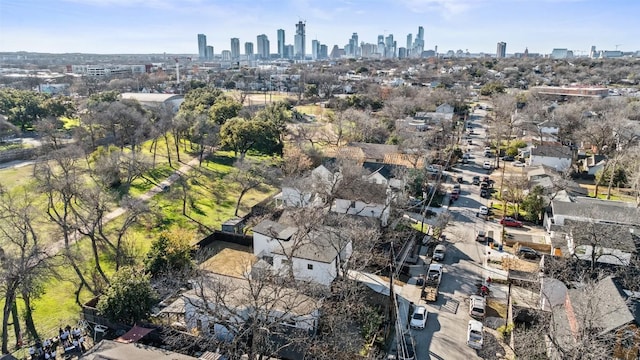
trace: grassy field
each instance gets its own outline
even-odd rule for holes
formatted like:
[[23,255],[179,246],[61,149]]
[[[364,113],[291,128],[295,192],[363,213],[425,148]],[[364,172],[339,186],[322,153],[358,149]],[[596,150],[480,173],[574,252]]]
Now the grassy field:
[[[233,217],[239,189],[233,184],[229,184],[223,177],[231,172],[235,159],[232,152],[219,152],[203,161],[202,167],[191,170],[187,184],[189,196],[184,216],[182,212],[182,188],[175,183],[169,191],[158,194],[149,202],[155,216],[150,216],[149,223],[133,225],[126,237],[128,251],[137,263],[141,262],[160,231],[174,225],[196,230],[198,235],[198,239],[210,234],[214,229],[220,229],[221,223]],[[76,324],[80,314],[80,308],[75,302],[74,294],[78,281],[77,276],[70,265],[62,262],[62,258],[58,258],[55,276],[51,276],[42,286],[42,295],[32,301],[34,321],[42,336],[53,336],[60,326]],[[169,167],[166,146],[162,138],[157,147],[155,168],[146,174],[144,178],[135,180],[129,190],[130,196],[139,196],[170,175],[175,169],[193,158],[183,151],[185,146],[189,151],[189,144],[181,145],[181,163],[177,163],[174,143],[169,146],[174,167]],[[15,191],[30,189],[33,185],[33,165],[16,168],[0,170],[0,180],[2,185]],[[75,251],[82,256],[81,266],[86,277],[90,282],[96,277],[89,239],[82,239],[73,245]],[[240,209],[240,215],[247,214],[252,206],[277,192],[275,188],[264,186],[248,192],[243,198]],[[102,249],[101,264],[107,274],[112,274],[115,266],[113,256],[107,249]],[[58,237],[54,232],[54,227],[44,220],[41,225],[41,232],[49,235],[45,237],[54,242]],[[107,232],[113,232],[123,219],[118,218],[107,225]],[[150,141],[144,144],[142,153],[152,158]],[[81,301],[85,302],[94,296],[88,291],[84,290],[80,295]],[[22,301],[18,300],[19,309],[22,310]],[[11,337],[14,330],[10,327]]]
[[299,112],[304,114],[316,116],[320,120],[327,119],[332,113],[332,111],[323,107],[319,105],[299,105],[294,108]]

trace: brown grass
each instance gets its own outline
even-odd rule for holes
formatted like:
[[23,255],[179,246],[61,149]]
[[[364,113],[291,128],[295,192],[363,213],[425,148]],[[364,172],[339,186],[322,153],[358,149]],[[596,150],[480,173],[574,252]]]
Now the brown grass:
[[490,298],[489,297],[487,301],[486,316],[491,317],[495,317],[506,318],[507,311],[507,307],[506,304],[501,302],[496,299]]
[[245,278],[251,269],[251,266],[258,260],[248,247],[226,242],[216,242],[207,248],[215,254],[205,261],[200,264],[200,268],[215,273],[228,276],[240,278]]

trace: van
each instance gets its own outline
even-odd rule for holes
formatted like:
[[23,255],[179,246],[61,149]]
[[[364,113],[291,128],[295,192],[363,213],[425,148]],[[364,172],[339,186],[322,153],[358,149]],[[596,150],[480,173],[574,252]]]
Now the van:
[[469,305],[469,314],[472,318],[479,319],[483,319],[485,316],[485,311],[486,305],[484,297],[477,295],[471,295]]
[[484,242],[486,241],[486,232],[483,230],[481,230],[477,232],[476,241],[485,243]]

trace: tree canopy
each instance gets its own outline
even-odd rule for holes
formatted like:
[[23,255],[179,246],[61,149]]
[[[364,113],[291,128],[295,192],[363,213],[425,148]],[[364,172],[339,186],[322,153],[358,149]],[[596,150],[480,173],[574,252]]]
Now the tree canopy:
[[155,293],[151,285],[149,275],[130,267],[126,267],[119,270],[113,277],[110,285],[100,299],[97,305],[97,310],[111,321],[130,325],[147,318],[150,315],[152,306],[155,304]]
[[23,131],[31,128],[34,123],[41,119],[48,117],[52,117],[69,116],[75,112],[75,106],[70,100],[64,97],[53,97],[47,94],[26,90],[2,89],[0,92],[0,113],[5,114],[8,118],[9,122],[19,127]]
[[170,229],[163,231],[157,239],[153,243],[149,251],[145,260],[145,269],[153,276],[167,272],[176,273],[182,273],[190,271],[193,267],[193,262],[191,258],[191,252],[192,248],[191,243],[195,237],[193,232],[179,227],[174,227]]

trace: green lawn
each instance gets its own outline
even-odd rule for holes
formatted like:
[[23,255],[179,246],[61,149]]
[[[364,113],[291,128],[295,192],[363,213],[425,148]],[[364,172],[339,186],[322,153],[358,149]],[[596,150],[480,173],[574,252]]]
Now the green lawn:
[[19,187],[24,185],[30,182],[33,177],[34,165],[33,164],[14,168],[10,168],[0,169],[0,183],[4,188],[8,190],[12,190]]
[[[201,168],[193,170],[189,173],[195,175],[188,182],[190,196],[187,203],[186,216],[182,215],[182,201],[181,188],[174,184],[168,192],[160,193],[153,198],[150,204],[154,214],[159,216],[149,216],[148,222],[134,225],[126,236],[128,253],[132,254],[139,265],[148,251],[152,242],[162,230],[174,225],[196,230],[199,238],[209,235],[212,230],[219,229],[222,223],[233,216],[239,189],[223,179],[231,171],[235,159],[232,152],[218,152],[203,163]],[[56,268],[57,275],[50,278],[43,284],[43,294],[33,302],[34,309],[33,314],[35,323],[42,336],[54,336],[57,328],[68,324],[74,326],[79,318],[80,308],[75,302],[74,294],[78,281],[77,276],[70,265],[65,264]],[[96,277],[89,239],[82,239],[73,246],[76,252],[83,255],[84,260],[81,265],[84,274],[89,281]],[[246,214],[252,206],[278,191],[270,186],[263,186],[248,192],[244,197],[240,209],[241,216]],[[101,263],[103,270],[108,274],[112,274],[114,270],[113,254],[107,249],[103,249]],[[166,163],[147,176],[159,180],[172,172]],[[130,193],[138,195],[145,191],[146,184],[134,184]],[[107,233],[113,232],[123,219],[119,217],[107,225]],[[81,293],[81,299],[84,303],[94,296],[86,290]],[[49,223],[44,225],[53,228]],[[61,257],[55,261],[62,261]],[[260,160],[269,160],[264,157]]]

